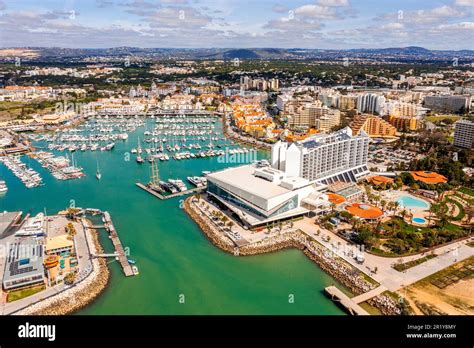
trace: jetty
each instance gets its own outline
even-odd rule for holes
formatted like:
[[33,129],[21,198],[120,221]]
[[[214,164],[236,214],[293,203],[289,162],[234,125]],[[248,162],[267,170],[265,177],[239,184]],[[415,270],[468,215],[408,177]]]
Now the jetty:
[[330,295],[332,300],[339,303],[352,315],[368,315],[370,314],[366,311],[359,305],[350,298],[339,289],[335,286],[330,286],[325,288],[325,292]]
[[95,257],[115,257],[119,262],[122,268],[123,272],[126,277],[136,275],[132,267],[129,262],[126,254],[112,220],[110,213],[107,211],[102,211],[98,209],[87,208],[85,209],[80,209],[80,212],[77,214],[85,214],[102,215],[103,225],[92,225],[88,227],[91,229],[105,229],[108,233],[114,247],[114,253],[107,253],[92,255]]
[[170,199],[173,198],[190,194],[198,192],[205,190],[205,187],[197,187],[184,191],[182,191],[172,194],[165,195],[157,191],[152,189],[146,185],[138,182],[135,185],[156,197],[162,200]]
[[126,277],[135,275],[132,268],[127,259],[124,249],[117,233],[114,226],[109,212],[105,211],[103,213],[104,227],[108,232],[113,244],[115,251],[115,253]]

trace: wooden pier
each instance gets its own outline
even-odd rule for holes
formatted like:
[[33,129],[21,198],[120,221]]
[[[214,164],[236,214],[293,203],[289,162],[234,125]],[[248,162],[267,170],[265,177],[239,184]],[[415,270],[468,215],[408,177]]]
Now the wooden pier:
[[332,300],[340,303],[344,308],[348,310],[351,315],[368,315],[370,314],[335,286],[330,286],[325,288],[325,292],[330,295]]
[[148,186],[141,183],[136,183],[136,187],[137,186],[142,189],[156,197],[162,200],[170,199],[173,198],[190,194],[198,192],[205,190],[205,187],[198,187],[184,191],[178,192],[173,194],[165,195],[158,192],[149,188]]

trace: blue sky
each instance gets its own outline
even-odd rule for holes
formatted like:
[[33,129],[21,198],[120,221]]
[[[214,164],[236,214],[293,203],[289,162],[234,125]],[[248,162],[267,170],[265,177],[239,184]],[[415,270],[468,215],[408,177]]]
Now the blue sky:
[[415,45],[433,49],[474,49],[474,0],[269,0],[43,0],[0,0],[0,46],[5,47],[48,46],[96,48],[101,47],[131,46],[146,47],[241,47],[362,48],[398,47]]

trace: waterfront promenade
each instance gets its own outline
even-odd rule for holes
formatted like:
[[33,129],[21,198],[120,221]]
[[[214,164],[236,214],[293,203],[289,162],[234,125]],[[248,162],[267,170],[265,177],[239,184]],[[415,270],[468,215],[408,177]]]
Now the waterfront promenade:
[[[469,239],[456,243],[437,247],[433,252],[438,256],[401,272],[394,269],[393,265],[400,260],[404,263],[421,258],[428,254],[422,253],[410,256],[394,258],[379,256],[364,252],[364,264],[358,263],[350,254],[346,255],[344,252],[348,242],[334,233],[314,224],[312,219],[306,218],[295,223],[295,226],[334,252],[352,265],[371,277],[391,291],[395,291],[414,283],[428,276],[474,255],[474,248],[465,245],[471,240]],[[326,241],[325,236],[330,236],[330,241]],[[320,231],[319,236],[315,231],[319,229]],[[377,272],[373,271],[377,268]]]
[[271,148],[271,144],[258,140],[249,136],[245,136],[241,134],[236,133],[233,129],[231,125],[230,115],[226,114],[223,118],[223,131],[225,136],[239,143],[259,149],[265,150],[269,150]]
[[[234,221],[235,229],[250,243],[240,248],[225,232],[225,227],[213,222],[212,213],[219,210],[216,206],[204,199],[199,200],[190,196],[186,201],[185,208],[190,216],[197,222],[203,231],[213,243],[220,248],[235,255],[251,255],[279,250],[284,248],[293,247],[305,250],[306,255],[352,290],[356,295],[351,299],[355,304],[367,302],[374,304],[385,313],[396,310],[396,303],[383,293],[388,290],[394,292],[401,289],[445,268],[474,255],[474,248],[467,246],[468,239],[461,242],[439,247],[434,251],[437,257],[401,272],[392,268],[396,261],[408,262],[426,256],[422,253],[399,258],[388,258],[374,255],[364,252],[364,263],[357,262],[352,253],[348,252],[353,246],[335,234],[316,225],[312,219],[306,217],[293,223],[291,228],[284,228],[270,231],[266,233],[249,231],[244,229]],[[359,276],[348,278],[334,270],[342,267],[341,260],[350,266],[345,272],[355,274],[359,272],[366,275],[366,279],[372,280],[364,283]],[[301,238],[302,234],[310,238]],[[317,244],[309,242],[313,239]],[[321,253],[321,247],[326,251]]]
[[[354,268],[347,262],[331,253],[328,249],[316,241],[312,238],[308,238],[302,231],[296,228],[292,228],[276,233],[270,232],[268,235],[262,232],[257,233],[261,235],[256,240],[252,238],[254,233],[250,231],[244,231],[240,226],[238,227],[245,239],[252,239],[252,243],[248,243],[241,246],[234,242],[225,231],[226,227],[215,223],[212,218],[212,212],[216,208],[203,199],[199,201],[193,197],[189,197],[185,202],[184,206],[185,210],[200,227],[213,244],[221,249],[237,256],[252,255],[274,252],[282,249],[293,248],[302,250],[308,258],[315,262],[321,268],[343,284],[354,294],[362,294],[378,287],[380,285],[369,277],[363,276],[363,273]],[[381,303],[389,301],[385,298],[377,298],[377,303]],[[391,303],[389,307],[396,309],[395,304]]]

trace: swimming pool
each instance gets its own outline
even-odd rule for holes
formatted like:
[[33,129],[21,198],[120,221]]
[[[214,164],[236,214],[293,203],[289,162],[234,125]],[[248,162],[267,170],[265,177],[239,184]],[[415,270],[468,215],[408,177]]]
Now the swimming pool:
[[425,224],[426,222],[427,221],[423,218],[419,217],[415,217],[411,220],[414,222],[420,224]]
[[410,195],[404,195],[399,197],[396,201],[399,204],[400,208],[406,208],[416,210],[424,210],[429,208],[430,204],[427,202],[423,200],[417,198]]

